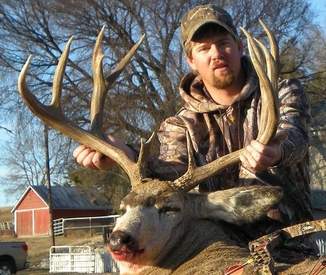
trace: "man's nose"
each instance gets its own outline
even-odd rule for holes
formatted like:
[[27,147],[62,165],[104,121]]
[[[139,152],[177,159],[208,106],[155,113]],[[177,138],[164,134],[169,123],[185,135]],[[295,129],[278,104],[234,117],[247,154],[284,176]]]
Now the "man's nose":
[[214,58],[218,59],[224,56],[223,55],[223,54],[221,50],[216,44],[212,44],[210,50],[212,58],[216,59]]

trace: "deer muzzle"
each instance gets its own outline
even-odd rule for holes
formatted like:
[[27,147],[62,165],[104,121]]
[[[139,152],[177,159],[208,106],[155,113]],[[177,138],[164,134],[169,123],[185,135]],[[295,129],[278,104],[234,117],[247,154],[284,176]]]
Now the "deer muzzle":
[[133,258],[143,253],[145,249],[139,249],[139,246],[137,240],[129,234],[125,232],[118,230],[113,232],[110,236],[108,244],[108,247],[112,255],[115,260],[132,262]]

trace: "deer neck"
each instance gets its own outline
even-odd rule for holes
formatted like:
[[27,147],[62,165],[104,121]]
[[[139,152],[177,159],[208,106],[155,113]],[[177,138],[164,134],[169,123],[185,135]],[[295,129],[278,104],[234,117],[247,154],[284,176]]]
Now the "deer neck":
[[202,220],[194,219],[185,224],[184,229],[184,233],[180,239],[169,249],[164,258],[163,257],[157,265],[164,269],[175,270],[182,263],[186,262],[208,246],[217,241],[222,241],[226,237],[222,231],[214,222],[207,220]]

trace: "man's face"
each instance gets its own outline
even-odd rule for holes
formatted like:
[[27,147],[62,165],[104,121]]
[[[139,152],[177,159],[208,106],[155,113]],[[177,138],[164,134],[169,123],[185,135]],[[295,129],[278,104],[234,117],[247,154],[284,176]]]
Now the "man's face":
[[199,73],[205,84],[220,89],[224,89],[232,85],[237,81],[241,68],[242,45],[235,41],[233,37],[228,33],[217,33],[213,31],[210,31],[200,38],[192,39],[192,45],[191,56],[186,57],[191,68]]

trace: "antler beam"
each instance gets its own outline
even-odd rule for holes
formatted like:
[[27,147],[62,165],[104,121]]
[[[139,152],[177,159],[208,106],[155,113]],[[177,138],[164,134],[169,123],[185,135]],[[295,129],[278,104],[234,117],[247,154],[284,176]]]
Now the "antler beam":
[[[93,53],[93,59],[92,64],[93,72],[94,90],[91,103],[91,130],[87,131],[75,125],[65,117],[62,112],[60,102],[63,77],[68,58],[72,38],[70,38],[60,58],[55,74],[53,82],[52,102],[47,106],[39,102],[35,96],[28,89],[26,83],[26,76],[29,65],[31,61],[31,55],[27,60],[21,71],[18,81],[18,88],[21,95],[26,104],[36,116],[38,116],[44,123],[68,136],[74,140],[80,143],[90,147],[104,154],[112,159],[122,167],[129,177],[131,182],[134,184],[141,182],[141,168],[142,164],[139,161],[136,163],[128,158],[128,157],[123,151],[107,142],[102,131],[103,111],[104,102],[107,91],[118,77],[135,53],[144,39],[144,34],[141,38],[120,61],[117,66],[111,73],[106,82],[103,73],[103,53],[101,47],[104,31],[104,26],[97,38]],[[143,152],[145,151],[143,148],[140,159],[144,159]]]

